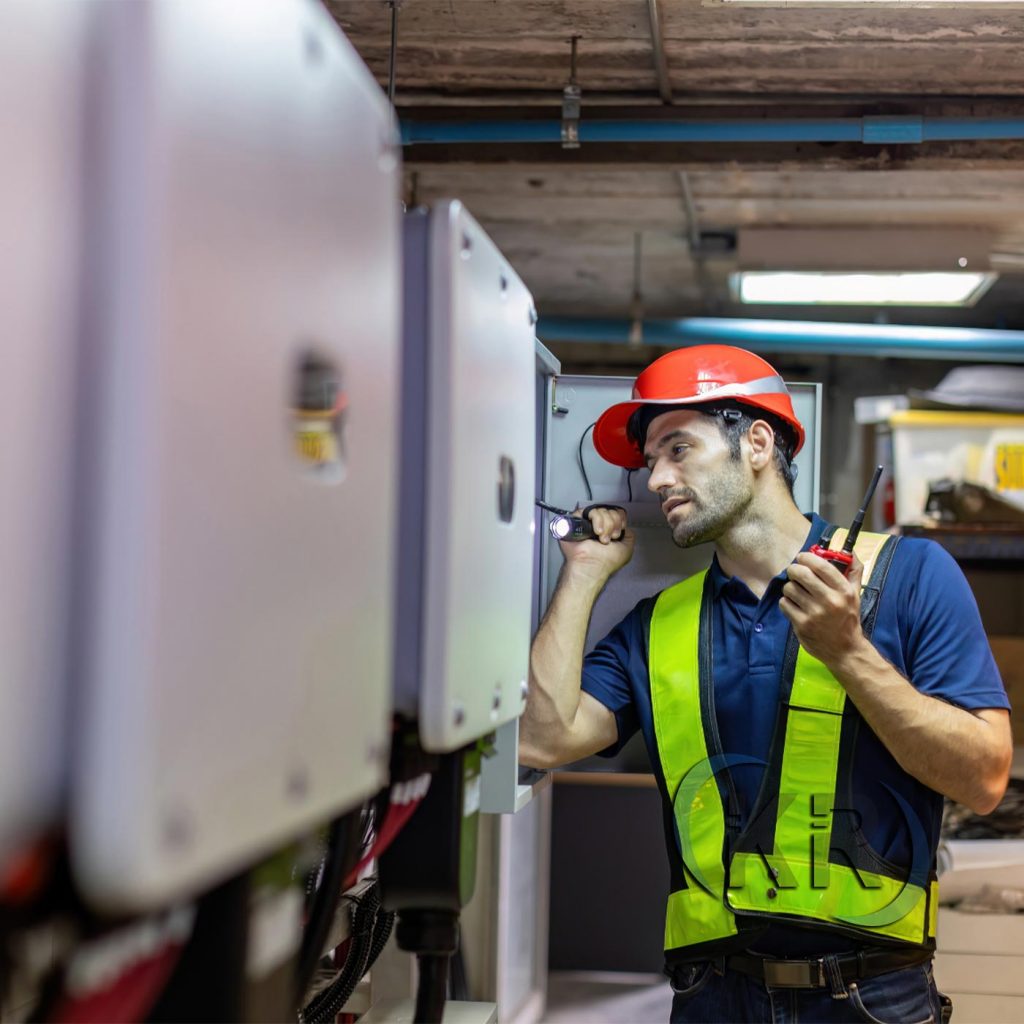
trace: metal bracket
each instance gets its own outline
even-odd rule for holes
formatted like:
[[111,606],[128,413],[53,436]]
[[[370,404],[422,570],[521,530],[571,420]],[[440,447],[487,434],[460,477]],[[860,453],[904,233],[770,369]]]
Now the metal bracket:
[[581,108],[581,90],[576,81],[577,49],[579,37],[574,35],[571,39],[571,62],[569,83],[563,89],[561,135],[562,149],[578,149],[580,145],[579,134],[579,124]]
[[570,411],[568,407],[560,405],[557,398],[558,376],[552,378],[551,387],[551,411],[553,415],[567,415]]
[[580,145],[579,138],[579,125],[581,101],[581,91],[578,85],[567,85],[563,92],[561,133],[562,149],[578,149]]

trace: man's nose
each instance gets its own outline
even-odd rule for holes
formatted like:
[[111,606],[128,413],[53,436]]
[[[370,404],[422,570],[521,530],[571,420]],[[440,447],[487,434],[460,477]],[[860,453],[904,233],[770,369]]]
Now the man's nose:
[[652,467],[647,484],[648,490],[656,494],[667,488],[674,486],[675,482],[674,474],[670,463],[663,459],[658,459]]

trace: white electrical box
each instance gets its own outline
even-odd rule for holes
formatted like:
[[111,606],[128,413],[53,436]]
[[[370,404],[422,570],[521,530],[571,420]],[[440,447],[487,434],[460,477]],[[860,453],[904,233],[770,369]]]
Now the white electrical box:
[[87,508],[76,543],[90,555],[82,590],[86,645],[79,667],[70,840],[77,879],[90,900],[107,908],[139,909],[199,890],[371,795],[386,781],[390,729],[400,347],[400,205],[396,124],[377,84],[322,6],[309,0],[257,4],[136,2],[99,7],[89,200],[95,212],[90,258],[94,276],[87,347],[92,437]]
[[[592,426],[607,407],[632,398],[633,377],[559,376],[554,382],[546,432],[544,498],[552,506],[570,509],[595,502],[621,505],[627,509],[630,526],[638,533],[633,559],[614,576],[598,599],[591,617],[586,646],[588,652],[641,600],[707,567],[714,549],[710,543],[685,550],[675,547],[657,496],[647,489],[648,471],[643,469],[630,473],[605,461],[592,446]],[[788,383],[794,410],[805,429],[805,443],[794,461],[798,471],[794,487],[794,501],[805,514],[819,510],[821,435],[821,384]],[[544,516],[540,537],[544,553],[541,605],[546,608],[555,587],[563,559],[559,546],[547,529],[550,516]]]
[[[513,719],[496,730],[492,748],[481,763],[481,810],[486,813],[514,814],[530,803],[540,790],[551,784],[551,774],[519,766],[518,754],[519,720]],[[549,421],[553,390],[561,365],[540,341],[535,341],[534,405],[536,421],[535,450],[535,497],[544,499]],[[543,530],[546,519],[542,509],[535,507],[533,528],[531,634],[536,632],[547,604],[547,595],[542,592],[541,582],[546,570],[547,549],[538,530]]]
[[69,624],[72,507],[75,460],[75,371],[77,358],[80,148],[82,141],[79,99],[82,93],[85,5],[19,3],[0,5],[0,135],[5,140],[0,212],[5,241],[0,261],[0,325],[4,357],[0,380],[0,475],[4,494],[0,506],[0,571],[3,581],[0,602],[0,865],[16,848],[56,824],[66,769],[63,727]]
[[535,314],[530,294],[487,235],[458,201],[408,213],[405,226],[405,334],[402,469],[402,560],[400,566],[396,709],[417,721],[424,749],[436,752],[456,750],[519,715],[523,708],[530,638],[535,471]]

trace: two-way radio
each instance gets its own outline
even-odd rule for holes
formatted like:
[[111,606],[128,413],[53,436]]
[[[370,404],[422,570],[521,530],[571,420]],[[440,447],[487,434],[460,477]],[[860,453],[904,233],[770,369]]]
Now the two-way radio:
[[816,544],[810,548],[810,552],[828,561],[838,569],[844,576],[848,575],[853,562],[853,549],[862,527],[865,515],[873,496],[884,467],[879,464],[875,470],[861,506],[854,519],[841,550],[833,551],[824,546]]

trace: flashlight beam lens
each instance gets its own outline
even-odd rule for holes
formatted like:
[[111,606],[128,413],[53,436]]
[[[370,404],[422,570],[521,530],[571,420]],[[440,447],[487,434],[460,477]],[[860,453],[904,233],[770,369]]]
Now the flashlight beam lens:
[[560,540],[566,538],[572,531],[572,525],[570,519],[565,516],[560,516],[551,520],[550,527],[550,531],[553,537]]

